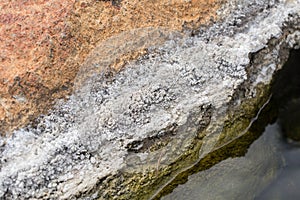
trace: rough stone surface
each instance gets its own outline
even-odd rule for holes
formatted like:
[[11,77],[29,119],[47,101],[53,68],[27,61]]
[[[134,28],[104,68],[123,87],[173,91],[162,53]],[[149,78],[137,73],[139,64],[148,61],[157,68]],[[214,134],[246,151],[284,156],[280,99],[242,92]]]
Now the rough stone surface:
[[[0,0],[0,46],[1,50],[0,59],[0,134],[2,135],[26,124],[42,113],[46,112],[51,106],[55,99],[64,97],[72,91],[73,82],[79,68],[89,53],[96,45],[109,38],[123,32],[144,27],[162,28],[166,31],[180,31],[187,27],[192,28],[208,22],[222,2],[221,0],[201,1],[171,1],[167,0],[159,1],[135,0],[110,1],[86,0],[74,1],[44,0],[12,1]],[[149,47],[145,44],[143,48],[135,49],[120,57],[115,68],[121,67],[126,61],[136,57]],[[136,37],[123,38],[123,42],[132,40]],[[158,44],[161,40],[152,40],[152,45]],[[114,49],[119,45],[116,41]],[[151,40],[147,40],[149,46]]]
[[[135,61],[126,64],[125,69],[116,74],[106,66],[112,63],[110,59],[97,57],[103,52],[97,46],[89,55],[78,74],[78,86],[72,95],[65,100],[57,103],[55,108],[47,115],[41,116],[30,126],[14,131],[11,137],[1,138],[0,160],[0,197],[8,199],[32,198],[43,199],[70,199],[74,198],[91,199],[122,199],[145,198],[134,194],[142,184],[135,185],[126,179],[125,173],[147,173],[148,169],[158,172],[178,160],[182,154],[189,150],[195,137],[200,137],[199,133],[205,130],[205,135],[201,136],[202,145],[198,156],[202,156],[210,152],[216,145],[225,125],[229,105],[242,89],[247,91],[233,102],[238,109],[244,100],[255,99],[259,92],[256,87],[269,84],[275,71],[281,67],[279,60],[281,48],[296,48],[299,43],[299,19],[300,5],[298,0],[280,1],[235,1],[225,4],[219,11],[219,16],[223,17],[223,21],[198,30],[189,35],[170,33],[165,43],[159,46],[148,48],[148,52]],[[249,72],[251,54],[266,49],[262,62]],[[126,45],[117,52],[121,55],[129,49]],[[278,44],[270,44],[273,38],[278,40]],[[249,112],[255,112],[258,108],[252,107]],[[252,118],[247,113],[243,117]],[[157,40],[165,34],[159,34]],[[158,31],[151,31],[155,36]],[[268,49],[268,45],[274,46]],[[146,179],[151,186],[151,182]]]

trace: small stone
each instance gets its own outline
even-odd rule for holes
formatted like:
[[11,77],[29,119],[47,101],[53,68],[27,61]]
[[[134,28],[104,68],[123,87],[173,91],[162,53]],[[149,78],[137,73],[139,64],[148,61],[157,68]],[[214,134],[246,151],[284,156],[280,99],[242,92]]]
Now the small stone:
[[91,163],[94,164],[96,163],[96,161],[95,157],[91,157],[90,160]]

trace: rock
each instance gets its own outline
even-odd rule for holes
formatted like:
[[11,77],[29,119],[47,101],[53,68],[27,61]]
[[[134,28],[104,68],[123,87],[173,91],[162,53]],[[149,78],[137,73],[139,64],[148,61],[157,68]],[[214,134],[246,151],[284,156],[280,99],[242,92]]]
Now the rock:
[[286,137],[295,141],[300,141],[300,99],[292,99],[291,101],[286,104],[284,109],[281,112],[279,118],[281,126],[282,126],[283,132]]
[[[73,93],[64,100],[59,101],[49,113],[39,116],[33,124],[10,132],[10,136],[1,138],[4,145],[0,152],[0,198],[17,198],[21,196],[26,198],[65,199],[150,199],[158,198],[172,182],[217,148],[224,146],[247,132],[254,120],[268,101],[270,94],[270,84],[275,73],[287,59],[289,50],[297,46],[299,27],[299,14],[300,6],[298,1],[237,1],[226,2],[217,12],[220,21],[192,30],[185,29],[185,32],[161,31],[166,29],[144,28],[157,40],[164,38],[162,43],[147,43],[147,51],[128,63],[120,71],[111,69],[115,62],[115,55],[107,56],[111,50],[122,57],[131,47],[125,44],[114,47],[114,40],[127,36],[135,47],[141,47],[143,39],[134,36],[140,36],[147,41],[152,38],[141,32],[141,28],[130,26],[130,31],[119,32],[109,38],[98,43],[94,41],[97,30],[83,31],[74,31],[75,38],[81,38],[76,44],[79,50],[91,44],[96,46],[88,53],[82,50],[79,58],[75,56],[73,60],[82,64],[77,77]],[[80,14],[73,15],[78,24],[83,23],[82,28],[86,27],[83,21],[89,21],[91,10],[105,8],[96,6],[100,1],[83,2],[77,1],[75,5],[75,11],[87,13],[83,19]],[[120,10],[102,1],[100,5],[107,5],[115,15],[107,20],[113,24],[121,18]],[[120,9],[141,5],[136,0],[136,5],[122,1]],[[143,3],[142,9],[149,8],[149,15],[156,9]],[[23,85],[25,80],[17,78],[14,85]],[[136,17],[143,18],[136,13],[135,22],[142,25],[145,21],[138,21]],[[197,1],[182,2],[183,6],[192,4]],[[169,22],[171,18],[166,18],[165,23]],[[30,79],[36,77],[29,74]],[[101,15],[107,14],[102,10]],[[168,11],[171,7],[164,8]]]
[[[0,47],[2,51],[0,59],[0,134],[4,135],[31,122],[41,113],[46,113],[53,105],[58,98],[63,98],[72,92],[75,77],[80,67],[93,49],[100,43],[121,33],[140,28],[162,28],[167,32],[180,31],[185,27],[197,27],[201,24],[207,24],[210,18],[214,16],[222,1],[181,1],[177,2],[168,0],[151,2],[145,0],[101,1],[88,0],[84,1],[77,1],[69,0],[62,2],[58,0],[47,1],[43,0],[38,2],[31,0],[24,2],[0,2],[0,11]],[[140,48],[130,49],[111,63],[111,67],[117,69],[123,66],[129,60],[137,58],[140,54],[144,54],[146,49],[152,45],[160,44],[164,41],[162,36],[160,40],[152,40],[144,39],[145,44],[139,44]],[[118,46],[120,42],[116,40],[109,44],[114,47]],[[124,37],[123,41],[130,41],[133,39]],[[104,51],[102,56],[107,56]]]
[[190,176],[188,182],[183,185],[178,186],[172,193],[162,198],[163,200],[180,199],[193,200],[198,199],[200,195],[202,199],[210,200],[233,199],[256,199],[259,194],[271,183],[275,180],[284,165],[284,161],[282,153],[279,149],[283,146],[280,140],[280,127],[276,124],[266,126],[266,129],[262,136],[258,139],[247,149],[247,153],[242,157],[229,158],[224,160],[210,168],[194,174]]
[[288,138],[296,141],[300,141],[300,131],[299,133],[300,128],[299,123],[300,125],[300,94],[299,90],[300,86],[300,76],[299,59],[300,53],[299,49],[297,50],[291,50],[289,58],[285,64],[279,72],[274,80],[274,85],[272,93],[277,106],[279,107],[279,120],[283,130],[284,135]]

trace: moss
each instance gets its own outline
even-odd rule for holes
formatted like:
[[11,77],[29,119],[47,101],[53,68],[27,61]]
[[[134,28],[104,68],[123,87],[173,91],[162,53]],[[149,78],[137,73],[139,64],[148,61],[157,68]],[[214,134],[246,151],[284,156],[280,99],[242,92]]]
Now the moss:
[[[261,107],[268,99],[270,92],[270,87],[265,85],[260,85],[257,89],[257,95],[255,98],[247,99],[238,106],[235,106],[233,110],[229,110],[223,130],[221,134],[222,138],[220,142],[215,146],[215,150],[210,153],[200,160],[199,159],[199,151],[202,145],[202,136],[205,135],[205,130],[198,134],[198,135],[191,144],[188,150],[172,163],[167,166],[163,166],[158,169],[148,169],[138,173],[134,173],[120,172],[120,174],[111,180],[104,189],[106,192],[109,187],[109,193],[101,197],[104,199],[150,199],[154,195],[153,199],[159,199],[163,196],[169,193],[180,184],[185,183],[190,175],[209,168],[227,158],[241,156],[245,155],[249,146],[259,137],[267,123],[275,119],[276,113],[272,111],[272,104],[268,105],[261,114],[259,118],[263,118],[263,120],[257,120],[250,128],[248,127],[252,118],[254,118]],[[250,129],[236,140],[235,138],[242,132],[247,128]],[[154,193],[160,191],[156,194]]]
[[244,134],[245,130],[250,127],[248,127],[251,122],[252,119],[256,117],[257,114],[262,107],[265,102],[267,102],[270,95],[270,86],[259,84],[256,89],[257,94],[255,98],[247,99],[244,100],[240,105],[240,106],[233,108],[230,105],[228,111],[227,120],[225,121],[223,130],[219,137],[218,144],[217,142],[216,147],[222,146],[223,145],[232,140]]
[[[180,184],[186,183],[189,175],[208,169],[221,161],[230,157],[237,157],[245,155],[250,145],[260,136],[268,122],[276,120],[277,113],[273,111],[273,105],[271,104],[267,105],[264,110],[259,117],[259,120],[256,120],[248,130],[248,131],[241,136],[236,139],[235,138],[239,135],[236,133],[240,133],[247,128],[251,119],[250,117],[254,118],[257,112],[268,98],[269,92],[270,87],[262,85],[258,89],[258,94],[256,98],[246,100],[238,107],[228,114],[229,119],[226,124],[221,135],[224,135],[223,140],[216,145],[214,151],[213,151],[197,162],[191,167],[186,170],[179,173],[173,181],[161,190],[161,192],[156,195],[154,199],[159,199],[163,196],[169,193]],[[199,145],[193,153],[197,154],[199,149]],[[247,113],[248,118],[246,118],[244,113]]]
[[[111,193],[109,199],[159,199],[163,196],[173,191],[179,184],[183,184],[188,180],[188,176],[201,171],[208,169],[221,161],[230,157],[236,157],[245,155],[249,147],[262,133],[265,126],[269,123],[274,122],[278,115],[278,111],[273,96],[270,104],[264,105],[268,100],[271,94],[276,77],[275,77],[270,85],[260,84],[256,85],[255,90],[255,97],[249,98],[244,98],[250,95],[246,94],[245,88],[249,88],[253,83],[247,81],[236,90],[231,102],[229,102],[227,111],[223,119],[219,119],[223,122],[223,128],[221,132],[218,136],[218,141],[211,152],[199,160],[199,152],[203,143],[203,139],[207,134],[206,129],[201,129],[186,151],[172,163],[167,166],[162,166],[158,169],[149,169],[139,173],[120,173],[128,177],[123,179],[125,181],[116,182],[112,182],[107,186],[114,189],[110,191],[119,191],[119,193]],[[258,74],[258,68],[252,67],[259,65],[259,61],[264,60],[264,55],[268,54],[268,50],[264,49],[251,57],[251,65],[247,70],[247,74]],[[271,44],[270,48],[274,48]],[[280,62],[284,62],[283,58]],[[107,191],[107,187],[103,190]],[[241,103],[238,102],[242,99]],[[264,106],[263,110],[260,109]]]

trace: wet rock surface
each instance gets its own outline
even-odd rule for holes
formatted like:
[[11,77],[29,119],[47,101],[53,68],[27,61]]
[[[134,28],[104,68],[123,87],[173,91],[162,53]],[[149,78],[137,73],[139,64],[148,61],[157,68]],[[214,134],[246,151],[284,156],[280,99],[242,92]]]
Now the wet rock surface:
[[288,60],[278,74],[277,78],[275,80],[274,90],[273,92],[276,103],[279,108],[279,122],[282,127],[283,134],[291,140],[298,141],[300,140],[300,125],[299,127],[300,121],[300,98],[299,100],[300,94],[299,90],[300,88],[300,81],[299,83],[300,77],[299,73],[300,51],[298,50],[291,50],[290,56]]
[[229,158],[220,162],[209,169],[190,176],[187,183],[178,187],[170,194],[162,198],[164,200],[172,199],[173,200],[185,199],[189,200],[198,199],[200,195],[202,199],[212,200],[231,199],[242,199],[253,200],[267,187],[269,183],[275,180],[285,162],[280,148],[283,146],[280,137],[279,128],[278,124],[266,126],[266,130],[261,137],[254,142],[249,148],[245,156],[241,157]]
[[291,101],[286,104],[284,109],[280,114],[280,123],[282,127],[283,131],[283,134],[289,139],[300,142],[300,128],[299,124],[300,110],[300,99],[292,99]]
[[[148,52],[134,61],[129,62],[124,69],[117,73],[109,68],[111,61],[106,62],[107,58],[99,58],[101,48],[95,48],[88,56],[77,76],[78,83],[74,93],[65,100],[60,101],[49,114],[40,116],[31,125],[14,131],[10,137],[1,137],[0,162],[0,196],[5,199],[27,198],[50,199],[114,199],[147,199],[168,184],[168,177],[176,176],[176,173],[210,152],[217,146],[223,145],[243,132],[268,96],[267,86],[270,82],[274,73],[283,65],[289,48],[296,48],[299,43],[299,16],[300,6],[299,1],[231,1],[219,10],[219,15],[223,17],[222,21],[200,29],[190,34],[158,34],[158,38],[168,36],[163,44],[148,48]],[[126,46],[120,49],[120,55],[127,51]],[[239,126],[233,125],[239,121],[244,122]],[[254,60],[251,56],[259,55]],[[250,102],[245,107],[244,101]]]

